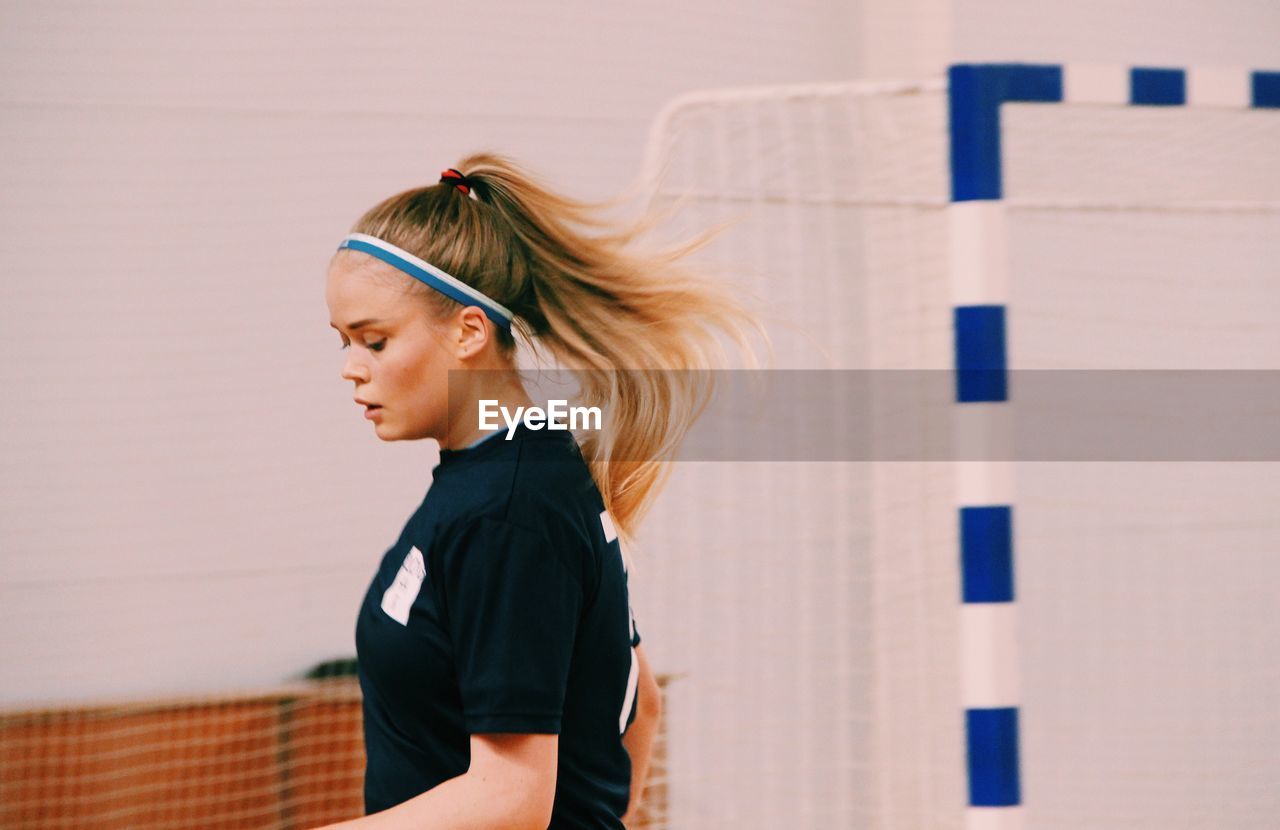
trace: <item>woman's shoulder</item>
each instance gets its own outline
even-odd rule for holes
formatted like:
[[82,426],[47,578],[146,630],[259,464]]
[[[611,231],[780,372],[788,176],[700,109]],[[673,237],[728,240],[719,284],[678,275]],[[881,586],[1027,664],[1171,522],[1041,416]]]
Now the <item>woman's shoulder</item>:
[[522,447],[515,463],[507,465],[503,476],[472,480],[452,479],[443,482],[436,499],[426,499],[415,531],[433,571],[481,547],[517,545],[530,552],[559,559],[584,587],[595,584],[599,569],[598,533],[602,501],[583,459],[555,448],[554,442],[530,441]]

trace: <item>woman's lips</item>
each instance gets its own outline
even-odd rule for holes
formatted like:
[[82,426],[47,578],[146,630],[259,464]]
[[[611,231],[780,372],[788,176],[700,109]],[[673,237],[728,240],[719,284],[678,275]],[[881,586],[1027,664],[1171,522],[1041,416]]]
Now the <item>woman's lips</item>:
[[378,406],[371,406],[366,408],[365,415],[365,419],[373,419],[380,416],[382,407]]

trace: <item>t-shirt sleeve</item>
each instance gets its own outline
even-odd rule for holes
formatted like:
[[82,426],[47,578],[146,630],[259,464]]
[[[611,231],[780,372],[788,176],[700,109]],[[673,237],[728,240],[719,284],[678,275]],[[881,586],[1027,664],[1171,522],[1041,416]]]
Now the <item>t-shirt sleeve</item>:
[[550,535],[492,518],[482,518],[467,524],[439,551],[439,588],[454,652],[465,727],[468,733],[505,732],[559,734],[571,659],[584,599],[582,583],[561,557],[568,552],[554,550]]

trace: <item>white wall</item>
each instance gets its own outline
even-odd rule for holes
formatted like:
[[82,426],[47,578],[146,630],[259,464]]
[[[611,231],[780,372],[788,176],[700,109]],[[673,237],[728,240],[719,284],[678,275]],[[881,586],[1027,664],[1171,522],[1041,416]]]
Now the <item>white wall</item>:
[[858,46],[861,73],[875,77],[939,74],[952,62],[1106,63],[1124,65],[1186,66],[1190,65],[1272,69],[1280,67],[1280,4],[1270,0],[1225,0],[1219,3],[1202,0],[864,0],[859,11]]
[[965,0],[953,0],[953,46],[955,61],[1018,61],[1048,63],[1084,62],[1166,66],[1229,66],[1257,69],[1280,69],[1280,4],[1270,0],[1226,0],[1217,3],[1200,0]]
[[468,151],[489,148],[512,154],[575,196],[609,196],[637,175],[649,120],[667,98],[699,87],[846,78],[852,72],[851,5],[826,2],[560,3],[173,4],[145,0],[126,4],[4,2],[0,42],[0,218],[4,225],[0,381],[5,403],[0,448],[0,660],[7,668],[0,703],[210,691],[275,682],[327,658],[352,654],[355,612],[375,566],[423,495],[436,457],[432,443],[382,444],[352,402],[323,298],[323,270],[339,238],[362,211],[391,192],[429,182]]

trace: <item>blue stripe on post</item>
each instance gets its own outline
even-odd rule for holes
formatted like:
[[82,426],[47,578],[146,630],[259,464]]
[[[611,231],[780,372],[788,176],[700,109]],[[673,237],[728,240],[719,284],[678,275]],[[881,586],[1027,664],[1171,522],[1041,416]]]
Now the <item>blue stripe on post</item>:
[[970,805],[996,807],[1020,805],[1020,792],[1018,738],[1018,709],[1014,707],[966,710],[966,720]]
[[953,201],[1001,198],[1000,133],[998,118],[999,99],[992,66],[958,65],[949,68],[949,96],[950,144]]
[[1001,305],[975,305],[954,307],[954,336],[957,402],[991,402],[1007,400],[1007,366],[1005,342],[1005,307]]
[[1027,65],[1011,64],[1004,67],[1006,75],[1006,90],[1003,100],[1019,102],[1063,102],[1063,74],[1061,66],[1053,65]]
[[1186,105],[1186,75],[1184,70],[1176,69],[1135,67],[1130,69],[1130,103],[1137,105]]
[[952,189],[952,201],[993,200],[1002,198],[999,108],[1004,101],[1027,101],[1060,102],[1064,98],[1061,66],[1012,64],[960,64],[949,67],[949,112]]
[[983,603],[1012,602],[1014,598],[1014,586],[1012,544],[1012,508],[1008,506],[961,507],[960,519],[962,586],[962,600],[966,603]]
[[1251,76],[1251,103],[1254,108],[1280,108],[1280,72],[1274,71],[1254,71]]

